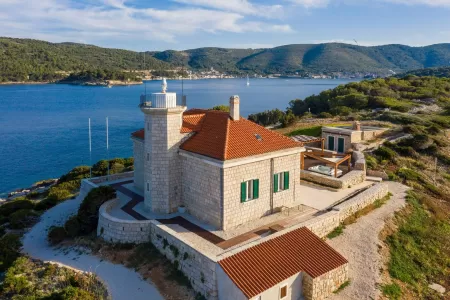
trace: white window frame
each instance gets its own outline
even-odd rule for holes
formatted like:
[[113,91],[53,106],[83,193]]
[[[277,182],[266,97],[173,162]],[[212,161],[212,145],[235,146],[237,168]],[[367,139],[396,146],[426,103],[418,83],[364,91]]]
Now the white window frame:
[[277,182],[278,188],[278,192],[284,191],[285,190],[284,187],[284,173],[289,171],[284,171],[286,172],[280,172],[276,174],[278,179],[278,184]]
[[245,202],[250,201],[254,199],[253,188],[253,183],[254,179],[250,179],[252,180],[248,180],[245,182],[246,186],[246,198]]
[[[280,300],[285,299],[287,299],[289,294],[288,286],[287,282],[286,284],[281,285],[279,291],[279,298]],[[286,295],[285,297],[281,297],[281,292],[284,287],[286,288]]]

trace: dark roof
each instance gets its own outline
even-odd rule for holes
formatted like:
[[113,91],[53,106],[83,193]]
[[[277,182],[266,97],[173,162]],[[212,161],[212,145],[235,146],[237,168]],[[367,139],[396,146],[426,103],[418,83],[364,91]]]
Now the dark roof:
[[305,227],[302,227],[237,253],[218,262],[228,276],[244,294],[246,297],[251,298],[278,284],[292,276],[300,272],[305,272],[312,277],[315,278],[335,269],[347,263],[347,260],[325,242]]

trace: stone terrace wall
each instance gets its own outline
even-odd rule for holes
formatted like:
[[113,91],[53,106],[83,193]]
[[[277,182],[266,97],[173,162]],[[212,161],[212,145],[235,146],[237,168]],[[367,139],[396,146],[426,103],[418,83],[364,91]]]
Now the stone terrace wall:
[[385,183],[379,183],[352,198],[334,207],[333,210],[339,212],[339,221],[342,221],[356,212],[360,210],[379,199],[385,197],[388,193],[388,185]]
[[324,237],[338,226],[340,222],[339,212],[335,211],[329,211],[317,217],[302,223],[302,227],[306,227],[318,236],[322,238]]
[[341,177],[337,178],[321,174],[305,170],[301,170],[301,179],[323,185],[338,189],[345,188],[357,184],[361,183],[366,179],[365,171],[354,170],[346,174]]
[[81,199],[84,199],[89,192],[93,189],[98,187],[98,186],[87,179],[83,179],[81,182],[81,185],[79,195],[78,197]]
[[106,241],[117,243],[142,243],[150,241],[150,221],[123,220],[114,217],[109,214],[110,210],[116,207],[119,203],[118,199],[114,199],[105,203],[100,207],[99,214],[99,220],[97,230],[97,235]]
[[361,151],[353,151],[352,156],[352,160],[354,165],[354,169],[357,170],[365,171],[366,169],[366,163],[364,155]]
[[304,298],[307,300],[321,300],[326,298],[332,294],[336,290],[345,282],[348,280],[348,263],[318,277],[314,278],[303,272],[303,286]]
[[183,241],[179,234],[176,237],[176,232],[166,226],[162,225],[157,221],[152,221],[151,232],[151,240],[154,246],[183,272],[189,279],[194,290],[206,297],[207,299],[214,300],[218,299],[218,295],[216,277],[216,263],[215,259],[204,254],[203,254],[190,245],[188,241]]
[[98,185],[105,182],[112,181],[129,178],[131,180],[133,179],[134,175],[134,171],[129,171],[131,172],[126,172],[122,173],[112,174],[108,176],[95,177],[87,180],[91,181],[93,183]]

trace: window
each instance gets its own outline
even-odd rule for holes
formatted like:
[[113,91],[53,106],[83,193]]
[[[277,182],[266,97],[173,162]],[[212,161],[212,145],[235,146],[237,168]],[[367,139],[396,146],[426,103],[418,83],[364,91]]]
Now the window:
[[251,200],[258,199],[259,195],[259,179],[256,179],[247,181],[241,183],[241,202],[246,202]]
[[147,130],[150,130],[150,124],[151,123],[147,122]]
[[283,172],[275,174],[274,175],[274,192],[277,192],[290,189],[289,188],[289,172]]
[[280,290],[280,299],[284,299],[287,298],[287,285],[285,285],[281,287]]
[[149,183],[147,181],[147,191],[149,191]]
[[147,153],[147,161],[149,161],[149,153]]
[[330,150],[334,151],[335,149],[335,140],[334,136],[328,136],[328,150]]
[[344,139],[343,137],[339,137],[338,140],[338,144],[337,151],[340,153],[344,153]]

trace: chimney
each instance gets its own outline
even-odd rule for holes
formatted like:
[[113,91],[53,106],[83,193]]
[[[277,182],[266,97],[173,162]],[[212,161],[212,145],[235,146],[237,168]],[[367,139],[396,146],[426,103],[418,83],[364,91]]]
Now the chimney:
[[230,108],[229,106],[230,113],[230,117],[233,119],[231,120],[238,121],[240,118],[240,109],[239,105],[240,103],[240,99],[238,95],[235,95],[230,97]]
[[361,131],[361,125],[359,121],[354,121],[353,124],[353,128],[351,128],[355,131]]

